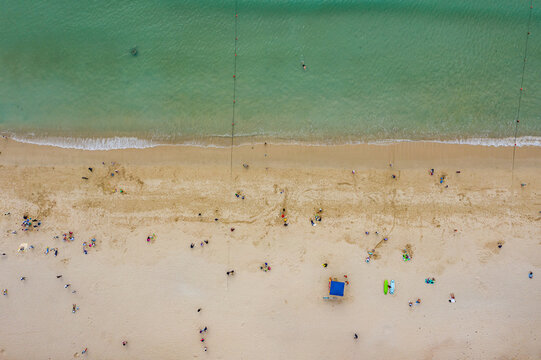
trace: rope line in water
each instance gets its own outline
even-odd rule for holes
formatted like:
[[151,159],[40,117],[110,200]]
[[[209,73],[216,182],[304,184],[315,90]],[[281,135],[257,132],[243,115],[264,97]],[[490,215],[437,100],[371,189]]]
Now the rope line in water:
[[527,25],[527,31],[524,50],[523,65],[522,69],[520,89],[519,93],[517,109],[516,117],[515,121],[514,138],[514,142],[512,162],[512,172],[514,172],[515,162],[515,158],[517,143],[518,125],[519,127],[521,102],[523,93],[523,87],[526,67],[527,59],[528,42],[530,35],[531,22],[532,18],[533,8],[533,0],[530,1],[529,15]]
[[[234,31],[235,38],[234,43],[234,60],[233,83],[233,98],[232,111],[231,134],[231,139],[230,162],[230,175],[232,176],[233,155],[234,137],[235,124],[236,96],[236,92],[237,58],[237,53],[238,31],[238,0],[235,0],[235,5],[234,14],[235,16]],[[228,272],[230,268],[230,241],[231,240],[227,239],[227,260]],[[226,290],[228,290],[229,274],[226,279]]]
[[236,83],[237,77],[236,79],[237,71],[237,53],[238,31],[238,0],[235,0],[235,16],[234,33],[235,37],[234,44],[234,60],[233,83],[233,97],[232,112],[231,135],[231,143],[230,166],[230,172],[232,176],[233,152],[234,141],[235,121],[236,99]]

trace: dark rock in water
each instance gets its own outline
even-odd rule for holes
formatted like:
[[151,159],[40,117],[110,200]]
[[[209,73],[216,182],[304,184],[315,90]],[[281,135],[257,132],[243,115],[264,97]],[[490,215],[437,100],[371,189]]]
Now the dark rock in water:
[[130,52],[132,56],[136,56],[138,53],[138,51],[136,47],[135,47],[131,49]]

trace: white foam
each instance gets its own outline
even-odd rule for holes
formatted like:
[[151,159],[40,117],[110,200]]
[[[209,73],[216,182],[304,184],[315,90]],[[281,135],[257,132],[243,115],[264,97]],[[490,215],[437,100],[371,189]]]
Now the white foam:
[[134,137],[122,137],[100,138],[85,138],[63,137],[24,137],[13,135],[10,138],[18,142],[40,145],[52,146],[69,149],[92,150],[104,150],[127,149],[141,149],[154,147],[161,145],[149,140],[141,139]]
[[[175,143],[161,142],[153,140],[142,139],[135,137],[86,138],[66,137],[37,137],[33,135],[25,136],[10,134],[8,137],[18,142],[40,145],[52,146],[69,149],[92,150],[141,149],[167,145],[222,148],[227,148],[230,146],[224,145],[220,145],[191,140],[181,143]],[[349,141],[344,143],[317,141],[311,142],[293,141],[272,139],[270,135],[267,143],[277,145],[329,146],[342,144],[353,145],[359,144],[388,145],[404,142],[419,142],[453,144],[499,147],[513,147],[515,143],[515,138],[478,138],[447,140],[421,140],[399,139],[387,139],[368,141]],[[535,147],[541,146],[541,137],[531,136],[524,136],[516,139],[516,147],[536,146]],[[244,144],[258,144],[263,142],[259,140],[254,142],[250,141],[251,135],[247,135],[239,134],[235,145],[240,147]],[[225,135],[221,136],[213,136],[218,138],[228,137]]]
[[[443,140],[419,140],[397,139],[390,139],[367,142],[368,144],[385,145],[401,142],[425,142],[434,143],[453,144],[496,147],[513,147],[515,144],[515,138],[469,138],[467,139]],[[535,147],[541,146],[541,137],[529,136],[525,136],[523,137],[517,137],[516,142],[516,147],[537,146]]]

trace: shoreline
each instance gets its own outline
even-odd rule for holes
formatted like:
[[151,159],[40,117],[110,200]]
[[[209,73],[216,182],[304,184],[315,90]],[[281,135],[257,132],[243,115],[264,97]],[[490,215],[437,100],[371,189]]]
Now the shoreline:
[[393,164],[403,168],[430,168],[437,163],[441,166],[496,168],[510,169],[524,167],[530,168],[541,167],[541,147],[534,146],[516,147],[498,147],[463,144],[453,144],[433,142],[403,142],[380,144],[352,144],[319,146],[313,145],[283,144],[245,144],[232,147],[210,147],[165,145],[141,149],[88,150],[65,148],[47,145],[40,145],[18,142],[4,137],[0,142],[0,163],[15,165],[76,165],[85,162],[119,161],[135,165],[187,165],[192,167],[212,165],[224,171],[241,168],[244,163],[260,168],[343,168],[384,169]]
[[[197,138],[189,138],[175,142],[170,142],[164,139],[149,139],[133,136],[95,137],[58,137],[54,136],[46,137],[24,136],[4,132],[2,136],[17,142],[37,145],[50,146],[68,149],[75,149],[93,151],[101,151],[125,149],[140,149],[167,146],[186,146],[206,148],[231,148],[231,136],[212,136]],[[516,143],[516,147],[541,147],[541,136],[522,136],[515,139],[511,137],[503,138],[481,138],[477,137],[457,139],[380,139],[337,141],[290,140],[274,136],[235,135],[233,142],[234,147],[250,145],[260,145],[265,143],[275,145],[324,146],[357,145],[385,145],[401,143],[432,143],[466,145],[494,147],[513,147]]]

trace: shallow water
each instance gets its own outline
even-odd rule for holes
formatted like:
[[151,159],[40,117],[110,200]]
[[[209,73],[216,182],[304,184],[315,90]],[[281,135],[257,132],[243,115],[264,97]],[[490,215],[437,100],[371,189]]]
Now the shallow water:
[[[238,26],[235,121],[235,136],[256,136],[263,139],[326,142],[374,141],[383,139],[440,140],[500,138],[513,138],[521,80],[530,1],[493,0],[434,2],[420,1],[275,0],[269,1],[241,0],[171,1],[72,1],[38,2],[26,0],[4,0],[0,14],[0,130],[24,138],[98,138],[118,136],[151,139],[155,142],[206,142],[211,136],[228,137],[232,132],[235,10],[238,6]],[[518,136],[541,137],[541,11],[534,7],[532,14]],[[134,46],[138,52],[135,57],[129,53]]]

